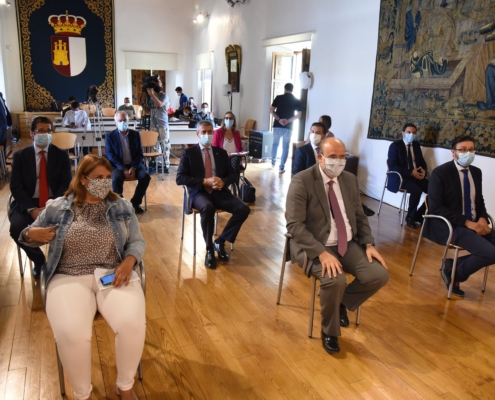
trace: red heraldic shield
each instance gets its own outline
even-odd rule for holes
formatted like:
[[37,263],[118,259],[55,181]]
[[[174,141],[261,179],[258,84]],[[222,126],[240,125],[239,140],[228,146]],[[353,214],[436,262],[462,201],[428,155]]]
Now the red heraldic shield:
[[52,60],[54,68],[61,74],[69,77],[78,75],[83,72],[86,66],[86,49],[85,38],[70,36],[51,36],[51,46]]

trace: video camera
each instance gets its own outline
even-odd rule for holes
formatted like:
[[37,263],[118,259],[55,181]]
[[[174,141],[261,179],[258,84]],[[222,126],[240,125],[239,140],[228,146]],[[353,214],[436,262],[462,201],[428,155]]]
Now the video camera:
[[161,88],[156,84],[160,81],[160,77],[158,74],[152,75],[148,73],[143,76],[142,85],[142,92],[147,94],[147,90],[150,89],[154,89],[158,94],[161,90]]
[[87,90],[87,99],[88,103],[92,102],[93,103],[98,103],[97,96],[98,91],[96,85],[91,85]]

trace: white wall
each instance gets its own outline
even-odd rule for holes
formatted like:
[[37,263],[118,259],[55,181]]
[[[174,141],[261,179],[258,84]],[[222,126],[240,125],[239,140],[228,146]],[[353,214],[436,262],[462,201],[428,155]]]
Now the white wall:
[[[241,94],[234,95],[234,110],[242,126],[248,118],[257,119],[257,129],[268,129],[270,88],[271,56],[260,44],[263,39],[277,37],[314,30],[310,69],[314,75],[314,84],[308,95],[308,122],[316,121],[321,114],[330,114],[333,120],[332,131],[345,142],[350,152],[360,156],[360,162],[358,178],[365,193],[373,197],[381,197],[385,176],[389,141],[367,139],[373,87],[378,31],[380,0],[269,0],[249,0],[232,8],[223,0],[199,0],[199,9],[212,14],[208,22],[195,30],[194,55],[207,51],[214,51],[215,57],[213,108],[217,115],[228,109],[227,99],[221,95],[221,86],[228,81],[224,52],[228,44],[239,44],[242,48]],[[495,214],[495,188],[488,179],[490,168],[495,168],[495,159],[478,156],[473,164],[485,171],[484,195],[487,208]],[[430,170],[451,159],[450,150],[425,148],[424,153]],[[398,206],[400,196],[387,193],[385,201]]]

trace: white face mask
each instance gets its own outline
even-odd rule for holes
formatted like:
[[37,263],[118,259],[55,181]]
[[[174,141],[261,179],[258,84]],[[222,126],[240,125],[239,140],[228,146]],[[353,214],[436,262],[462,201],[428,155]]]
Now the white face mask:
[[324,170],[327,175],[332,178],[336,178],[337,177],[342,173],[344,169],[346,164],[346,160],[337,159],[325,158],[325,166]]
[[310,134],[310,141],[314,146],[318,146],[319,143],[320,145],[321,140],[321,136],[319,134],[311,133]]
[[208,112],[208,107],[204,107],[203,109],[202,107],[202,113],[205,114]]

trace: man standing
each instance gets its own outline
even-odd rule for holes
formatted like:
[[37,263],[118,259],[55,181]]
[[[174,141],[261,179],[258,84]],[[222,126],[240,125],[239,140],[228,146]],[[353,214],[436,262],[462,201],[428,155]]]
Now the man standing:
[[[286,202],[287,230],[292,235],[291,248],[292,259],[302,266],[307,255],[308,261],[304,273],[308,276],[313,276],[320,280],[320,296],[322,323],[322,342],[324,350],[331,354],[340,352],[338,340],[341,326],[349,326],[347,310],[354,311],[369,298],[385,285],[388,279],[388,272],[385,262],[374,246],[374,241],[368,221],[361,206],[359,189],[357,179],[353,174],[343,171],[346,161],[346,153],[344,143],[334,138],[327,138],[319,145],[318,164],[294,176],[290,185]],[[354,281],[347,286],[344,271],[355,276]]]
[[315,164],[320,144],[324,140],[325,136],[327,130],[324,124],[319,122],[317,122],[312,124],[309,135],[309,140],[310,142],[296,149],[295,157],[294,168],[293,174],[296,175],[297,173],[309,168]]
[[273,102],[270,108],[270,114],[274,117],[273,132],[272,161],[272,167],[276,165],[276,160],[279,143],[281,138],[283,138],[283,150],[280,164],[279,173],[285,172],[285,164],[288,157],[290,143],[292,131],[292,122],[300,118],[302,114],[302,106],[300,101],[292,94],[293,86],[291,83],[287,83],[284,87],[284,94],[276,97]]
[[71,128],[84,128],[88,130],[91,129],[91,123],[89,119],[88,115],[85,111],[80,109],[80,103],[74,99],[71,104],[71,110],[67,111],[63,119],[62,123],[63,127],[68,126]]
[[164,153],[165,163],[164,173],[168,173],[170,164],[169,157],[170,159],[170,138],[168,122],[168,116],[167,111],[170,105],[169,98],[167,94],[162,91],[162,83],[158,75],[155,83],[155,87],[147,89],[148,94],[152,102],[152,116],[150,126],[154,129],[158,131],[160,143],[162,149]]
[[11,118],[10,113],[7,107],[2,93],[0,91],[0,146],[4,146],[4,151],[6,150],[5,148],[7,141],[7,128],[13,124]]
[[105,135],[105,149],[106,155],[113,167],[112,174],[112,190],[116,193],[122,196],[123,192],[123,184],[125,179],[137,179],[138,181],[134,195],[130,201],[135,210],[136,214],[144,213],[141,203],[148,187],[151,178],[143,164],[144,157],[139,132],[129,129],[128,124],[129,117],[125,111],[118,111],[114,117],[117,129]]
[[[234,242],[242,225],[249,215],[250,211],[249,207],[231,193],[228,187],[239,179],[232,166],[226,151],[218,147],[211,146],[213,138],[213,125],[208,121],[198,121],[197,136],[200,144],[184,149],[182,153],[176,179],[176,184],[188,186],[190,203],[187,208],[192,207],[200,211],[202,229],[206,247],[205,267],[212,269],[216,268],[215,250],[218,254],[218,258],[222,261],[229,261],[229,256],[225,250],[225,241]],[[223,210],[232,214],[223,231],[213,243],[213,235],[215,224],[215,212],[216,208]]]
[[62,196],[68,188],[71,180],[71,166],[69,157],[66,151],[58,148],[50,142],[52,133],[50,118],[41,116],[33,119],[31,126],[31,136],[33,140],[33,145],[24,148],[15,152],[13,157],[10,189],[14,200],[11,207],[10,226],[10,233],[15,242],[25,251],[29,259],[33,261],[35,267],[33,273],[35,278],[39,278],[41,267],[45,262],[45,257],[40,248],[27,247],[19,243],[19,237],[22,231],[35,220],[43,209],[48,200]]
[[125,111],[129,116],[131,118],[134,116],[135,110],[133,106],[130,102],[130,101],[129,97],[125,97],[123,105],[119,106],[118,111]]
[[[484,267],[495,264],[495,231],[488,226],[488,216],[483,197],[482,182],[482,173],[480,169],[471,165],[475,157],[475,144],[473,139],[468,135],[455,138],[452,142],[451,149],[453,160],[439,166],[433,170],[430,180],[428,198],[429,214],[444,216],[452,225],[454,229],[452,243],[466,249],[471,254],[459,258],[454,278],[452,277],[453,259],[447,259],[441,273],[448,290],[453,278],[454,280],[452,294],[460,297],[464,297],[464,291],[460,289],[460,282],[464,282],[474,273]],[[428,219],[425,225],[425,237],[444,246],[449,236],[449,230],[445,222],[435,219]]]
[[[410,195],[408,212],[406,218],[406,222],[409,227],[415,229],[417,225],[421,225],[426,208],[424,202],[418,210],[418,206],[422,193],[428,193],[428,179],[426,179],[427,165],[423,157],[419,143],[415,141],[417,130],[416,126],[411,123],[406,123],[403,128],[402,139],[395,141],[390,145],[388,155],[388,170],[399,172],[402,178],[402,189],[405,189]],[[400,185],[400,178],[395,174],[389,174],[387,188],[394,193],[398,192]]]

